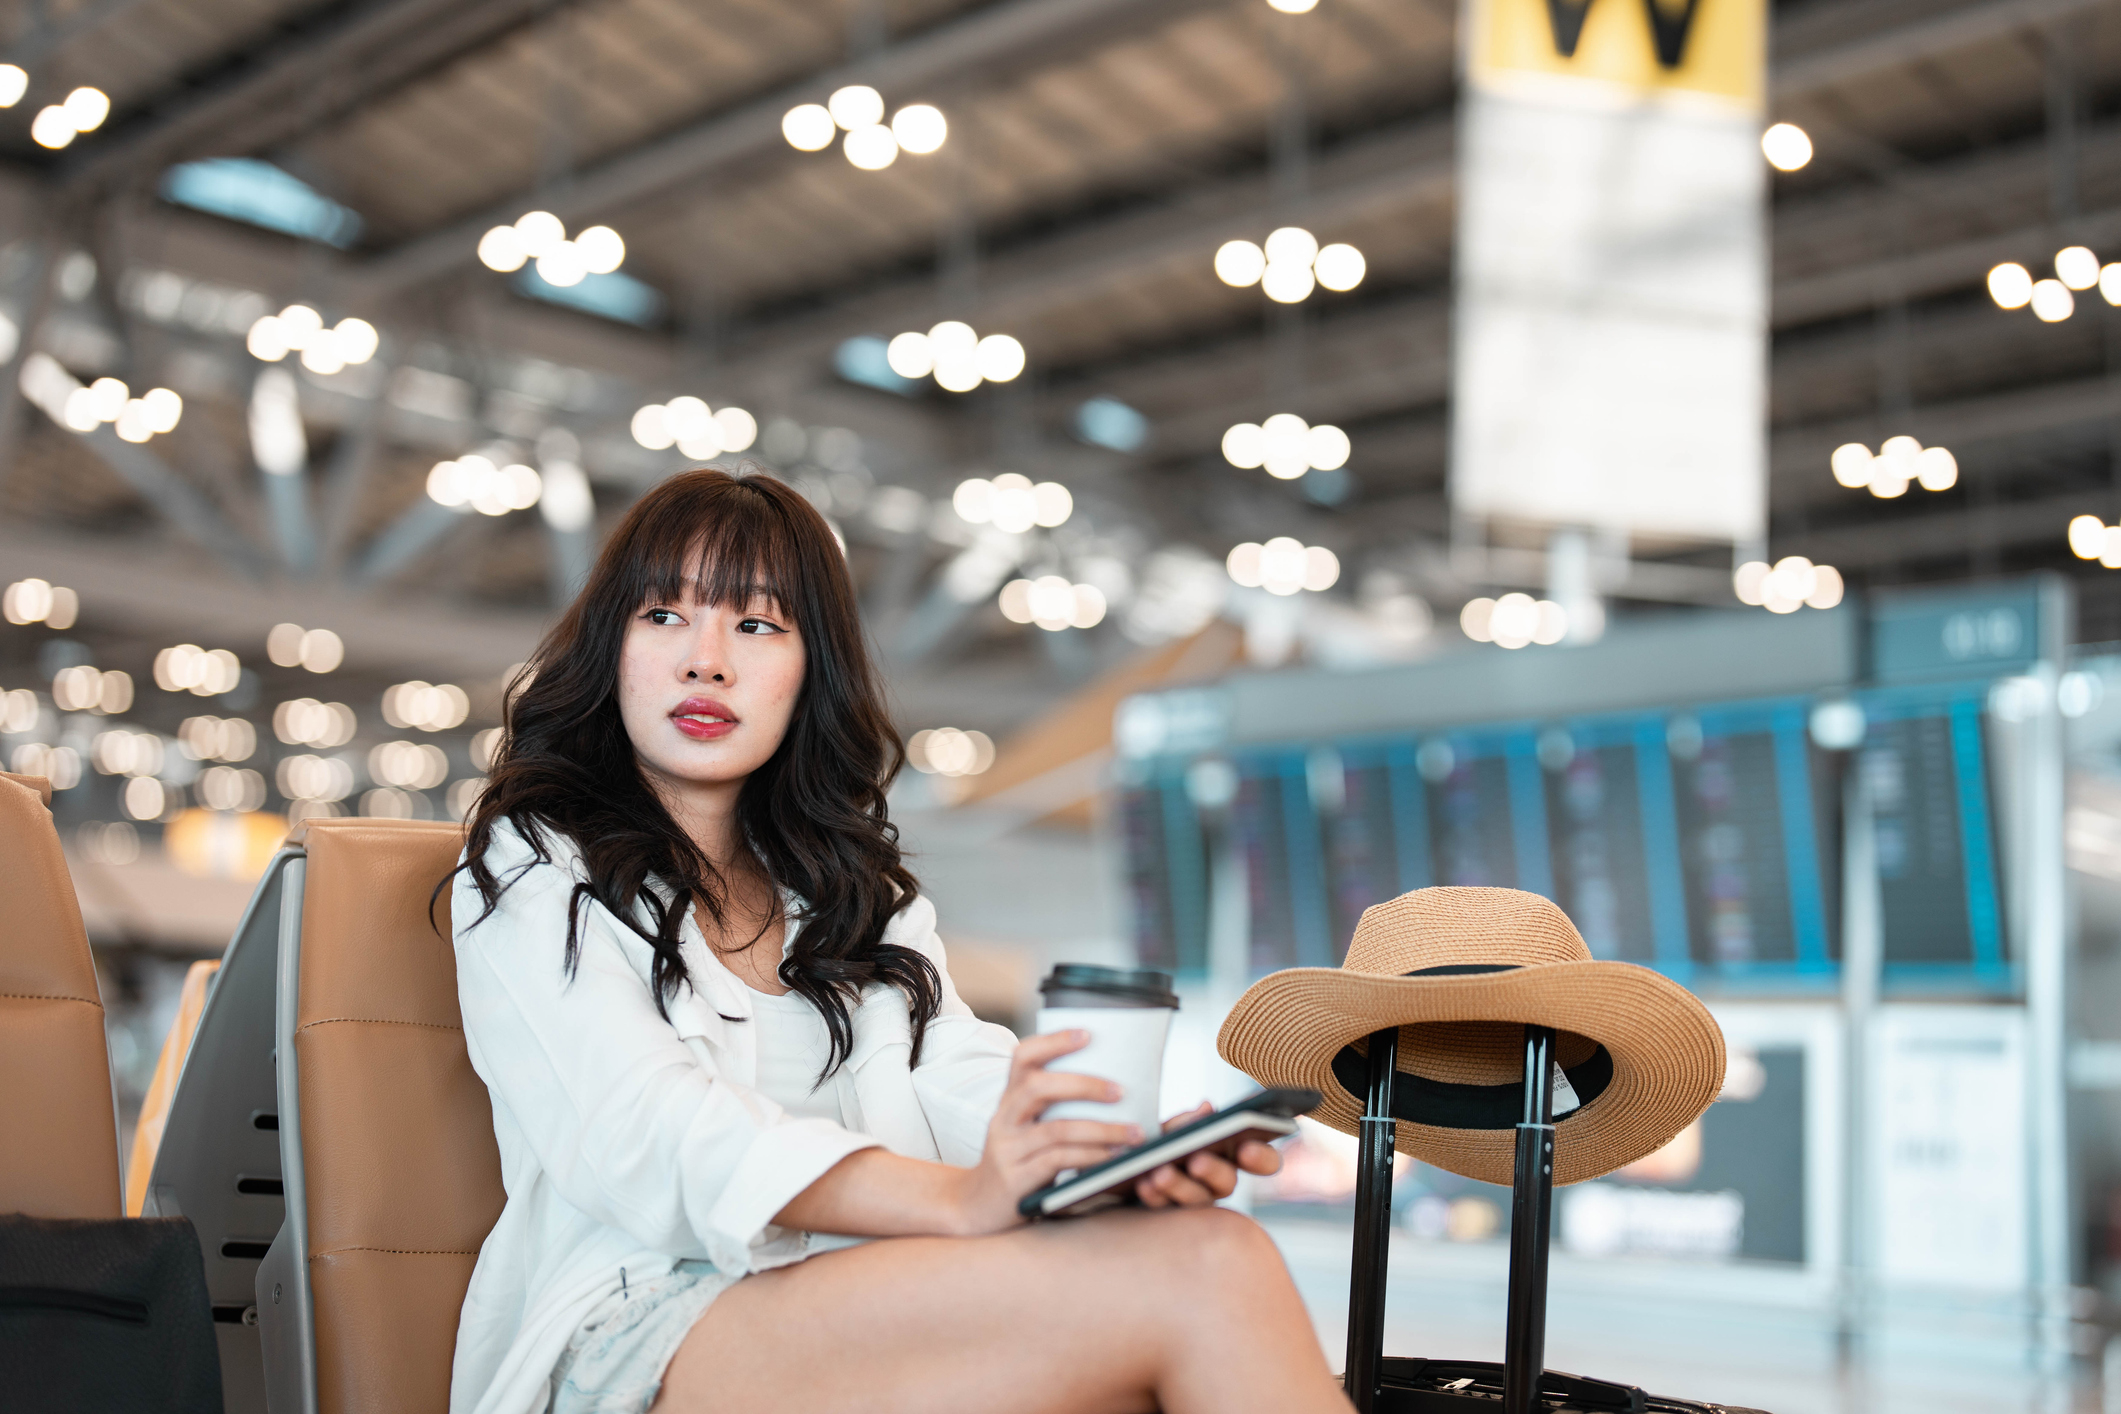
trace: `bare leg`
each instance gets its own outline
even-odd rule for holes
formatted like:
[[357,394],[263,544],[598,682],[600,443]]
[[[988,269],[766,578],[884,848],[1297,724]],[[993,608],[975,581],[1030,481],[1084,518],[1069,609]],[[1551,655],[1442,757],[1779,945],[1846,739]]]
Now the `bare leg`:
[[1321,1414],[1348,1409],[1319,1349],[1310,1321],[1270,1238],[1242,1214],[1212,1209],[1114,1213],[978,1238],[907,1238],[878,1241],[747,1278],[719,1297],[693,1329],[670,1365],[654,1414],[765,1414],[797,1408],[808,1414],[927,1414],[939,1410],[980,1410],[984,1414],[1133,1414],[1160,1409],[1175,1414]]

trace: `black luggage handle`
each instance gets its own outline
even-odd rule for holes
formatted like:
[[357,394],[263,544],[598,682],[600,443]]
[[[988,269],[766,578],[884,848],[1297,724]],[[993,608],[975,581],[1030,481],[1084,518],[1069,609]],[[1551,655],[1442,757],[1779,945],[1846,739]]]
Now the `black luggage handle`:
[[[1524,1108],[1516,1132],[1502,1414],[1533,1414],[1540,1392],[1543,1364],[1554,1145],[1552,1102],[1554,1032],[1550,1027],[1524,1027]],[[1393,1026],[1368,1037],[1365,1105],[1361,1121],[1344,1389],[1359,1414],[1376,1414],[1380,1382],[1391,1215],[1391,1185],[1396,1136],[1392,1107],[1399,1033]],[[1621,1391],[1630,1388],[1589,1381],[1585,1383]]]

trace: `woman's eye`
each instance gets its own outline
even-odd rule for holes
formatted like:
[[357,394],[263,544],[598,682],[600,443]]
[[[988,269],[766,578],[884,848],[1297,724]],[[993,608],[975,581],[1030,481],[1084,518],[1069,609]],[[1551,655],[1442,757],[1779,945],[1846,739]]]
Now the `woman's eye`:
[[755,618],[747,618],[739,622],[738,632],[754,634],[770,634],[784,632],[780,627],[766,620]]
[[681,621],[675,611],[663,608],[649,610],[645,616],[651,623],[663,626],[673,625]]

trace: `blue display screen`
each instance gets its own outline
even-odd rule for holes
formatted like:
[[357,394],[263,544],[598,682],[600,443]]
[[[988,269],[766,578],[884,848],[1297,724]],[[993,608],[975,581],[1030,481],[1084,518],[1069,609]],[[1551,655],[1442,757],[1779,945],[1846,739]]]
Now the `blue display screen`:
[[[2016,986],[2001,927],[1981,685],[1936,685],[1859,694],[1869,731],[1855,751],[1822,750],[1807,730],[1812,701],[1793,698],[1249,750],[1230,757],[1240,783],[1227,815],[1233,856],[1245,869],[1247,954],[1252,972],[1339,963],[1365,909],[1407,890],[1437,884],[1518,887],[1556,899],[1576,923],[1594,957],[1648,964],[1702,991],[1817,994],[1839,985],[1843,800],[1850,772],[1860,771],[1875,823],[1887,988],[2003,992]],[[1165,851],[1155,869],[1131,868],[1142,957],[1182,968],[1206,965],[1206,883],[1198,823],[1166,793],[1123,810],[1129,854]],[[1151,907],[1151,875],[1168,875],[1194,902]],[[1189,863],[1175,871],[1171,840],[1190,832]]]

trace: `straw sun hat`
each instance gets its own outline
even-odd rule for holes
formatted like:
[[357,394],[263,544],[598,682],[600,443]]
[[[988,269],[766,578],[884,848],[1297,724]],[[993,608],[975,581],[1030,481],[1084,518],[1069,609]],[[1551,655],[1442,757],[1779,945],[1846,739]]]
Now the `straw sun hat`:
[[1725,1051],[1720,1029],[1703,1004],[1682,986],[1642,966],[1592,959],[1578,931],[1558,906],[1540,895],[1502,888],[1438,887],[1413,891],[1364,911],[1342,967],[1289,969],[1266,976],[1244,993],[1219,1031],[1221,1056],[1263,1085],[1310,1087],[1326,1096],[1312,1117],[1353,1135],[1364,1103],[1368,1034],[1400,1026],[1394,1105],[1398,1150],[1459,1175],[1504,1185],[1512,1182],[1515,1126],[1521,1116],[1525,1024],[1555,1028],[1555,1057],[1567,1082],[1555,1084],[1556,1184],[1589,1180],[1642,1158],[1666,1144],[1710,1106],[1725,1079]]

